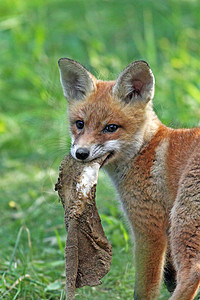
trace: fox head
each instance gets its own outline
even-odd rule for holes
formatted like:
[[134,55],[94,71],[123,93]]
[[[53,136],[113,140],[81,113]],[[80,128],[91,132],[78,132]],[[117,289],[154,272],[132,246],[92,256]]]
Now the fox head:
[[66,58],[62,58],[58,61],[60,73],[60,77],[64,95],[68,102],[68,108],[72,141],[71,146],[71,153],[74,158],[80,160],[90,161],[96,158],[107,155],[109,161],[119,158],[121,153],[126,150],[130,152],[140,147],[144,133],[144,129],[149,113],[152,109],[151,101],[154,95],[154,77],[152,72],[147,63],[143,61],[136,61],[127,66],[118,77],[116,81],[104,81],[98,80],[84,67],[76,61]]

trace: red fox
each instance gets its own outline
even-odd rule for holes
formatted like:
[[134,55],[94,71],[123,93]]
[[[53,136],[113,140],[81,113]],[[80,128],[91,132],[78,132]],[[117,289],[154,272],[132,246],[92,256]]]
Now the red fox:
[[134,294],[134,299],[141,300],[153,300],[158,298],[162,276],[171,295],[170,300],[186,300],[193,299],[197,293],[200,281],[200,128],[188,129],[172,129],[165,126],[161,123],[152,108],[152,101],[154,94],[154,76],[148,64],[144,61],[136,61],[127,66],[115,81],[104,81],[98,80],[78,62],[67,58],[61,58],[59,62],[60,76],[64,94],[68,101],[68,108],[72,141],[71,146],[71,153],[74,158],[79,160],[90,161],[102,156],[107,155],[103,166],[111,178],[120,197],[124,211],[130,223],[134,241],[134,251],[136,274]]

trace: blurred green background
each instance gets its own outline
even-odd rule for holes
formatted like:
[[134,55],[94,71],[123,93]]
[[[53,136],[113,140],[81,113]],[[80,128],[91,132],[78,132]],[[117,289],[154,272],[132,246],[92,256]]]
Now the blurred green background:
[[[99,78],[106,79],[115,79],[123,68],[129,63],[137,59],[145,59],[150,65],[156,78],[156,92],[154,102],[154,107],[160,119],[170,127],[191,127],[199,124],[200,108],[200,57],[200,5],[198,0],[179,1],[181,0],[105,1],[35,0],[31,1],[19,0],[1,0],[0,5],[0,169],[1,173],[0,186],[1,215],[0,220],[0,299],[64,299],[64,246],[66,235],[63,223],[63,209],[54,190],[54,185],[58,175],[58,167],[63,157],[69,150],[70,142],[66,112],[66,103],[60,86],[57,62],[60,57],[69,57],[79,61]],[[105,231],[113,246],[113,258],[110,272],[103,280],[103,285],[96,287],[87,287],[77,290],[77,299],[132,299],[134,284],[134,268],[132,264],[132,248],[128,226],[121,212],[114,192],[105,174],[101,171],[97,192],[97,203]],[[169,295],[164,286],[159,299],[168,299]]]

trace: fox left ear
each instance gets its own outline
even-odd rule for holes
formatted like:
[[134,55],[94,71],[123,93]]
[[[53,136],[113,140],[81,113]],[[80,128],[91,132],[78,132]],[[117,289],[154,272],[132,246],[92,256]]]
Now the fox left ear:
[[154,95],[154,87],[155,83],[154,76],[148,64],[144,61],[136,61],[126,67],[119,76],[113,88],[113,93],[120,99],[127,103],[135,101],[142,101],[146,103],[152,99]]
[[95,88],[95,77],[84,67],[79,63],[71,59],[67,58],[61,58],[58,62],[60,73],[60,77],[64,95],[69,102],[71,102],[77,100],[81,100],[83,99],[91,93],[92,93]]

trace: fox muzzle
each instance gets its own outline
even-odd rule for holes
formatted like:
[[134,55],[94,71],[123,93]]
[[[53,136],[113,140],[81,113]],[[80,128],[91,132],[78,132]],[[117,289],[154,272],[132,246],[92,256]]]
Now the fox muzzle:
[[88,158],[90,153],[88,149],[86,148],[79,148],[77,149],[75,154],[77,159],[84,160]]

